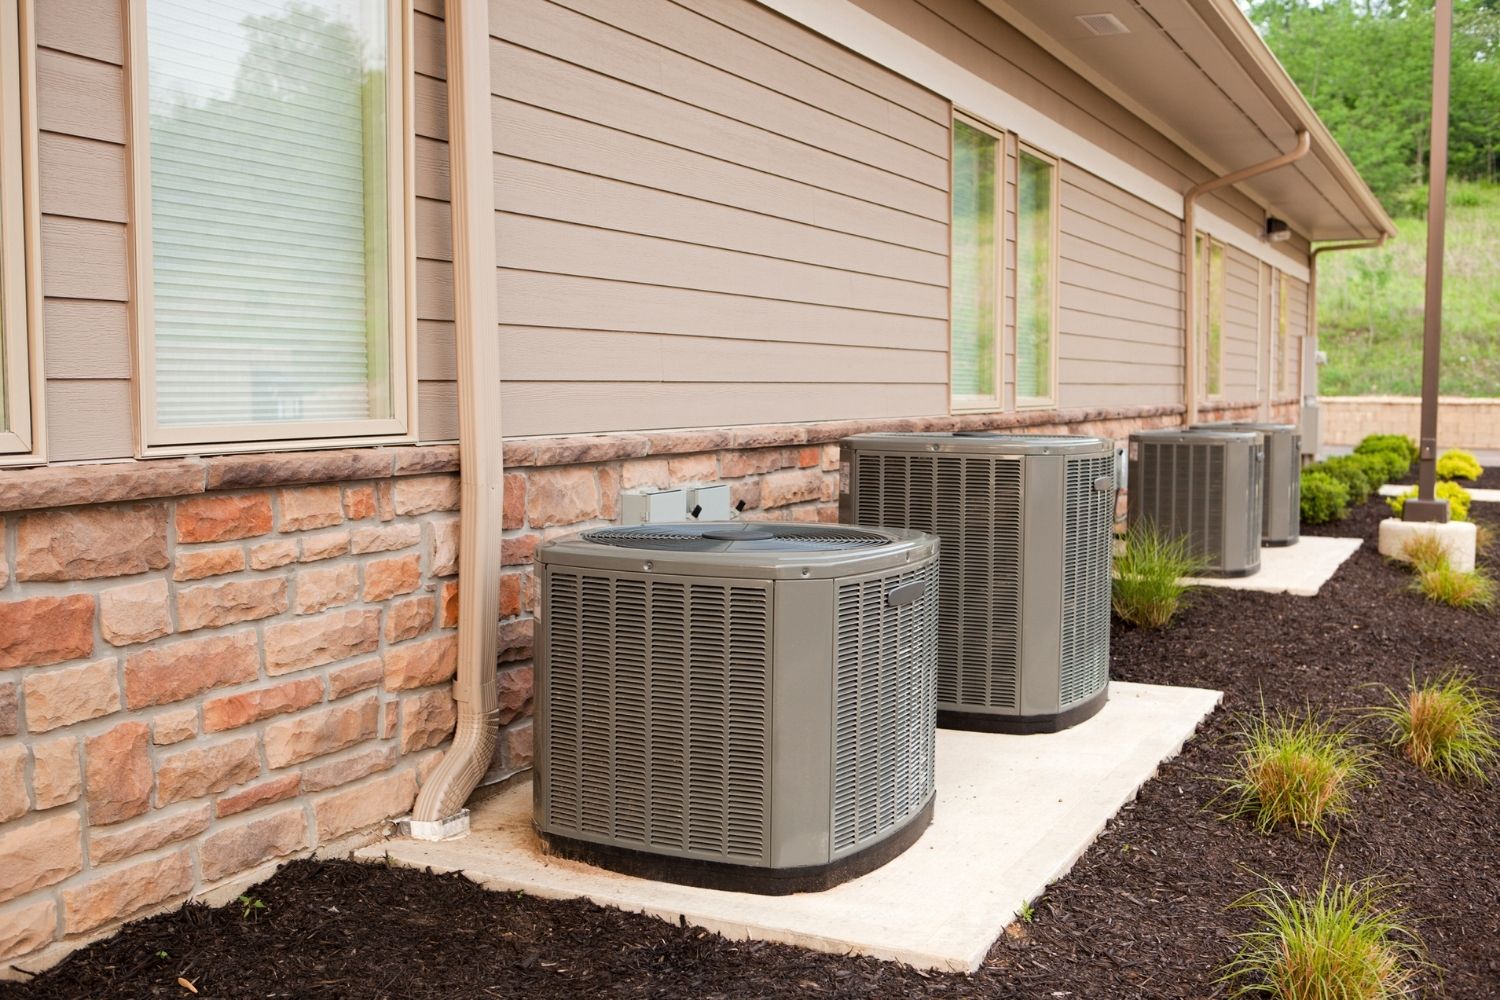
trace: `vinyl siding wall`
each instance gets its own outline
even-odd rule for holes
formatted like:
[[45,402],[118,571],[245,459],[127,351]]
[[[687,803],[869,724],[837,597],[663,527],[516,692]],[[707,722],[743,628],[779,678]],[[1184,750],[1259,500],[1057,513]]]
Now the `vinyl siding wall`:
[[1260,262],[1240,249],[1230,246],[1225,249],[1225,279],[1222,374],[1222,392],[1218,395],[1225,400],[1258,400],[1262,391],[1259,374],[1263,348],[1260,333],[1262,298],[1269,291],[1260,286]]
[[[57,462],[115,459],[134,455],[135,450],[130,305],[128,96],[125,63],[126,34],[121,0],[35,0],[38,151],[40,190],[45,390],[49,461]],[[416,299],[419,324],[419,433],[424,440],[452,439],[458,433],[453,391],[452,273],[449,237],[442,0],[417,0],[413,29],[415,80]]]
[[932,95],[744,0],[620,4],[612,0],[492,0],[498,242],[505,433],[527,434],[930,414],[947,411],[947,331],[948,106]]

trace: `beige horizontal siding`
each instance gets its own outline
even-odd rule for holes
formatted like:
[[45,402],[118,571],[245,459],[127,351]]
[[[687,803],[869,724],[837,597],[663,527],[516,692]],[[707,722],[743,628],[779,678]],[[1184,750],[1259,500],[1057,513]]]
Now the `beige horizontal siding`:
[[1284,367],[1286,376],[1284,397],[1301,397],[1301,382],[1304,356],[1304,339],[1308,335],[1311,305],[1307,283],[1292,277],[1288,277],[1288,348],[1284,358],[1278,360]]
[[1112,186],[1071,164],[1063,163],[1059,187],[1059,406],[1066,408],[1139,404],[1167,404],[1181,402],[1181,281],[1180,222],[1128,192]]
[[445,44],[440,5],[418,5],[413,17],[414,187],[416,202],[412,253],[416,254],[416,279],[417,351],[414,360],[417,376],[417,435],[425,442],[456,440],[459,434],[455,366],[437,364],[432,341],[445,341],[448,358],[454,351],[453,315],[454,311],[449,170]]
[[[504,426],[507,434],[561,433],[941,413],[947,409],[947,315],[948,117],[942,101],[746,0],[614,2],[610,0],[492,0],[497,276],[501,321]],[[423,363],[447,365],[441,325],[422,330]]]
[[1225,259],[1224,320],[1222,338],[1223,359],[1221,399],[1237,402],[1256,402],[1260,394],[1259,376],[1260,330],[1261,315],[1259,278],[1260,264],[1255,258],[1232,246],[1226,248]]

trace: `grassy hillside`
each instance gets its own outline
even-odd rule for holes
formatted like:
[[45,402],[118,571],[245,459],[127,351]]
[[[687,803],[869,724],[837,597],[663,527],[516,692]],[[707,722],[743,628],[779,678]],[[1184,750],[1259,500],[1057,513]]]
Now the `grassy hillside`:
[[[1391,394],[1412,395],[1420,393],[1420,368],[1425,269],[1426,226],[1423,218],[1397,218],[1400,235],[1381,249],[1327,254],[1319,258],[1320,345],[1329,358],[1320,375],[1320,391],[1327,395]],[[1450,185],[1446,243],[1441,392],[1465,396],[1500,396],[1500,186],[1459,183]]]

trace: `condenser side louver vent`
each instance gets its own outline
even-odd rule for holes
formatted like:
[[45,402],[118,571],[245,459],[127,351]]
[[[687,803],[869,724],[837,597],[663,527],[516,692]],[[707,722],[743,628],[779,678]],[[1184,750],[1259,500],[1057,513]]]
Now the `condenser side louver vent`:
[[838,587],[835,665],[833,770],[833,845],[835,856],[853,851],[885,834],[923,804],[932,792],[932,764],[936,750],[931,720],[936,710],[936,691],[931,672],[913,671],[904,665],[911,661],[930,662],[935,655],[937,601],[923,600],[893,606],[887,599],[893,588],[920,583],[925,594],[937,585],[935,563],[917,570],[843,582]]
[[938,702],[1013,710],[1017,709],[1021,602],[1021,464],[1018,460],[935,454],[906,455],[859,452],[853,474],[858,480],[854,519],[859,523],[911,528],[937,533],[945,539],[942,560],[947,570],[940,577]]
[[1064,542],[1064,603],[1062,619],[1061,702],[1064,708],[1093,696],[1107,683],[1109,661],[1111,530],[1114,516],[1115,492],[1098,490],[1095,483],[1114,474],[1114,456],[1069,459],[1066,466]]
[[764,863],[767,859],[769,757],[768,743],[771,600],[770,584],[718,585],[671,578],[639,580],[602,573],[553,572],[549,573],[546,599],[549,659],[546,794],[554,827],[628,846],[736,863]]

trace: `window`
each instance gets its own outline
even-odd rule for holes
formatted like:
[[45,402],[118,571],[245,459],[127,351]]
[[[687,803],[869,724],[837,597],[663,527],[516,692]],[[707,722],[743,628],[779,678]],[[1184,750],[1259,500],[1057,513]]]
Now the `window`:
[[137,224],[144,442],[149,447],[405,433],[408,427],[405,154],[401,58],[403,23],[400,0],[137,0],[132,4]]
[[1204,345],[1206,378],[1205,383],[1206,393],[1211,398],[1222,394],[1224,285],[1224,244],[1200,234],[1196,239],[1199,263],[1198,274],[1198,329],[1199,343]]
[[1055,162],[1024,148],[1019,154],[1017,191],[1016,360],[1016,393],[1018,405],[1051,405],[1055,399],[1055,305],[1056,197],[1057,171]]
[[1287,355],[1288,345],[1289,305],[1288,299],[1289,285],[1287,275],[1278,273],[1277,297],[1278,303],[1276,342],[1276,389],[1278,396],[1285,397],[1287,390],[1289,364]]
[[996,133],[957,117],[953,123],[951,262],[952,271],[951,338],[951,395],[954,409],[997,409],[1001,406],[999,370],[1001,309],[1000,304],[1000,160],[1004,143]]
[[35,234],[35,223],[29,214],[34,201],[28,188],[35,177],[33,146],[28,135],[30,86],[20,44],[22,11],[16,0],[0,0],[0,160],[8,168],[0,172],[0,464],[39,458],[39,443],[33,432],[32,396],[34,359],[33,300],[27,256],[28,237]]

